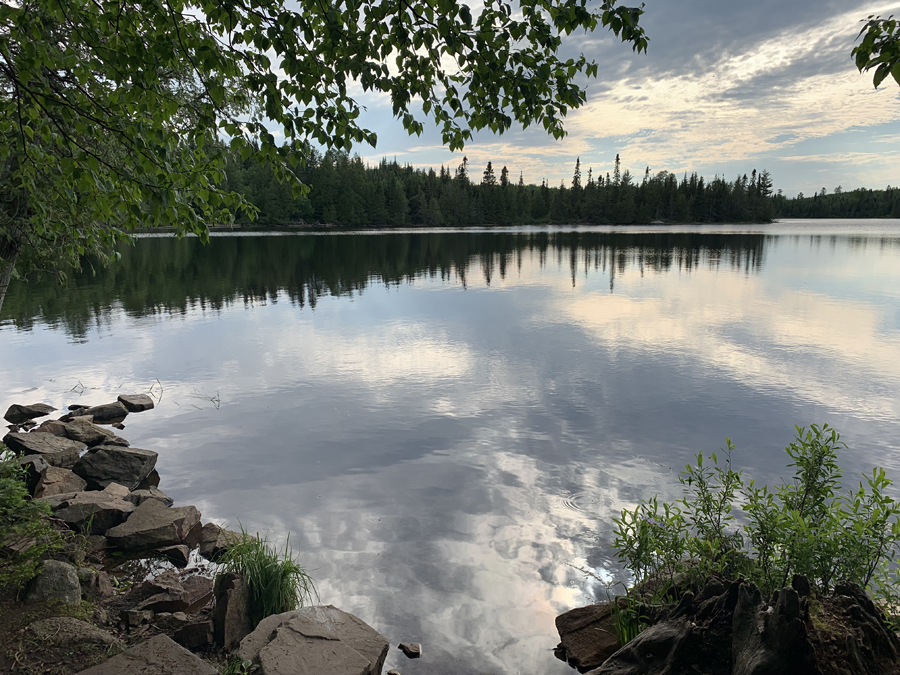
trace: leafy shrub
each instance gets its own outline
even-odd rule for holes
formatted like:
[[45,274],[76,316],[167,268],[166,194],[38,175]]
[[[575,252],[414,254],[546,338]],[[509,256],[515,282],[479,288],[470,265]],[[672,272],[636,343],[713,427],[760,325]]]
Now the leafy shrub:
[[47,503],[30,499],[25,480],[25,470],[16,462],[16,456],[0,444],[0,589],[20,587],[34,577],[41,562],[58,545],[58,535],[46,517],[51,512]]
[[220,560],[223,573],[235,573],[241,576],[248,589],[250,617],[254,626],[267,616],[293,610],[303,605],[305,601],[312,601],[313,597],[318,597],[314,581],[296,561],[288,539],[282,553],[258,535],[252,536],[242,529],[241,536],[232,541]]
[[[796,428],[796,439],[786,449],[794,477],[773,489],[744,481],[742,472],[732,469],[733,443],[728,439],[722,464],[715,452],[709,456],[711,463],[699,452],[696,465],[689,465],[678,475],[686,496],[673,504],[660,504],[655,497],[616,518],[615,543],[622,563],[631,571],[636,582],[651,590],[652,599],[660,600],[668,594],[679,574],[686,574],[697,582],[714,575],[749,578],[768,595],[786,585],[795,573],[806,576],[818,591],[825,594],[838,582],[855,582],[865,588],[891,614],[900,599],[895,561],[900,550],[900,504],[885,493],[892,483],[878,467],[854,490],[842,491],[842,472],[837,463],[837,451],[846,448],[838,433],[827,425]],[[738,525],[734,511],[738,505],[744,513]]]

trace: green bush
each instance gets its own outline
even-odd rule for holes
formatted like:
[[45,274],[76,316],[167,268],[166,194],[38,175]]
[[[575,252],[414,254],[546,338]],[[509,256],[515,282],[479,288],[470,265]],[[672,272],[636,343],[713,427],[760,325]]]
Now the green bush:
[[222,568],[220,575],[226,573],[238,573],[248,587],[250,617],[254,626],[267,616],[294,610],[317,596],[314,581],[296,561],[288,539],[282,553],[258,535],[252,536],[242,529],[241,537],[232,541],[220,560]]
[[[794,477],[773,489],[744,481],[742,472],[733,470],[732,458],[735,448],[728,438],[721,465],[718,456],[698,454],[696,465],[690,465],[678,476],[686,495],[674,504],[660,504],[655,497],[616,518],[615,543],[622,563],[632,572],[636,583],[652,590],[652,599],[661,600],[669,593],[678,575],[685,574],[698,583],[712,575],[748,578],[768,595],[788,584],[795,573],[806,576],[819,593],[827,593],[838,582],[854,582],[865,588],[888,613],[894,613],[898,601],[896,560],[900,547],[900,504],[885,493],[892,483],[878,467],[853,490],[842,492],[842,472],[837,463],[837,451],[847,447],[831,427],[812,425],[808,429],[798,427],[795,439],[786,449]],[[736,507],[744,512],[739,524],[735,517]]]
[[58,545],[58,534],[46,518],[50,511],[48,504],[30,498],[25,481],[25,471],[16,460],[16,456],[0,444],[0,589],[20,587],[34,577],[41,562]]

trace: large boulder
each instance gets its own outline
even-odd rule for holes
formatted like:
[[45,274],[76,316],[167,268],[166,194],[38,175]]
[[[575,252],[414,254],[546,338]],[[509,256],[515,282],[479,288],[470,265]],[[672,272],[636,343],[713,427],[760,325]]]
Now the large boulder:
[[67,493],[43,498],[51,507],[54,517],[63,521],[71,529],[93,535],[103,535],[110,529],[124,522],[134,511],[136,506],[114,495],[101,491],[88,491],[86,492]]
[[3,437],[3,442],[9,449],[18,454],[25,455],[41,455],[49,465],[71,469],[78,462],[80,453],[86,448],[85,444],[67,438],[63,438],[47,433],[26,433],[12,432]]
[[54,560],[47,560],[43,563],[41,572],[30,582],[25,598],[27,603],[59,603],[71,605],[78,605],[81,601],[81,585],[75,568],[67,563]]
[[216,643],[227,650],[231,649],[253,631],[253,627],[249,611],[249,592],[246,585],[241,577],[234,573],[225,573],[218,578],[215,591],[216,595],[213,613],[214,637]]
[[155,452],[141,449],[104,445],[100,445],[89,450],[73,467],[74,472],[84,478],[92,489],[101,489],[113,482],[121,484],[130,489],[136,488],[154,469],[158,456]]
[[112,432],[95,424],[86,417],[78,417],[65,425],[65,433],[67,437],[73,440],[79,441],[91,447],[103,444],[128,447],[129,443]]
[[129,412],[136,413],[148,410],[154,408],[154,401],[148,394],[132,394],[130,395],[119,395],[118,400]]
[[206,559],[212,562],[217,562],[232,543],[242,540],[243,535],[240,533],[224,529],[213,523],[208,523],[202,526],[201,540],[199,547],[199,554]]
[[196,656],[164,634],[159,634],[94,667],[82,671],[77,675],[216,675],[217,671],[212,665]]
[[555,622],[561,641],[557,652],[569,665],[583,673],[600,666],[620,648],[613,624],[611,603],[602,603],[574,609],[558,616]]
[[126,522],[111,529],[105,534],[111,546],[129,550],[146,550],[181,544],[188,542],[191,531],[196,527],[199,531],[200,513],[194,506],[176,507],[167,507],[158,500],[149,499],[136,508]]
[[254,631],[242,640],[237,654],[243,660],[250,660],[258,664],[260,675],[380,675],[389,647],[387,640],[359,618],[329,605],[310,607],[264,618]]
[[58,467],[48,467],[47,471],[43,474],[37,484],[33,493],[36,498],[46,497],[66,493],[79,492],[86,489],[87,483],[80,477],[70,470]]
[[95,424],[110,424],[122,422],[129,413],[127,409],[120,401],[113,402],[75,411],[76,416],[91,416]]
[[47,415],[57,409],[53,407],[39,402],[35,404],[25,405],[15,404],[11,405],[5,414],[3,418],[12,424],[22,424],[30,420]]

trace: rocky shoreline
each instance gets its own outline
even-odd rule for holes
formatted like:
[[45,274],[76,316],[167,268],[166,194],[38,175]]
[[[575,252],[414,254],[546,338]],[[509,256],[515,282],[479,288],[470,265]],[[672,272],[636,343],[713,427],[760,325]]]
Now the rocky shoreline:
[[[389,641],[357,617],[331,606],[313,606],[267,617],[254,626],[250,617],[248,584],[236,574],[223,572],[216,563],[231,545],[250,535],[226,530],[213,523],[203,523],[195,505],[178,506],[159,488],[158,453],[133,447],[119,434],[128,415],[154,409],[154,400],[146,394],[120,395],[116,401],[98,406],[72,405],[60,418],[35,422],[57,411],[46,404],[12,405],[5,415],[10,431],[2,440],[24,469],[31,498],[46,503],[67,545],[44,562],[38,575],[3,606],[0,630],[17,636],[15,646],[7,639],[0,661],[10,672],[97,675],[207,675],[221,672],[266,675],[380,675],[389,650]],[[421,646],[402,644],[398,647],[409,659],[421,656]],[[3,542],[12,554],[36,542]]]

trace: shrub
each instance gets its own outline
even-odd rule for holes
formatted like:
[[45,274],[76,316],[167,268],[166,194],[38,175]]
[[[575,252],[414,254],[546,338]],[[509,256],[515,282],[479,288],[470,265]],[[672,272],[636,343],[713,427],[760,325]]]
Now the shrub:
[[[744,481],[742,472],[732,469],[733,444],[727,439],[722,465],[714,452],[708,464],[702,453],[678,476],[686,496],[673,504],[660,504],[655,497],[616,518],[615,543],[622,563],[631,571],[637,584],[652,580],[652,599],[660,600],[667,595],[678,574],[687,574],[698,582],[712,575],[749,578],[768,595],[786,585],[795,573],[806,576],[819,593],[827,593],[838,582],[854,582],[865,588],[888,613],[894,613],[898,601],[896,559],[900,549],[900,504],[885,493],[892,483],[878,467],[853,490],[842,492],[842,472],[837,463],[837,451],[846,448],[838,433],[827,425],[796,428],[796,439],[786,448],[794,477],[773,489]],[[744,513],[738,525],[734,512],[737,504]]]
[[58,534],[46,518],[50,511],[48,504],[30,498],[25,481],[25,470],[17,463],[15,455],[0,444],[0,589],[20,587],[34,577],[41,562],[58,545]]
[[293,610],[318,597],[314,581],[296,561],[288,539],[281,553],[258,534],[253,537],[242,529],[240,538],[233,540],[220,560],[223,573],[235,573],[241,576],[248,589],[250,617],[254,626],[267,616]]

